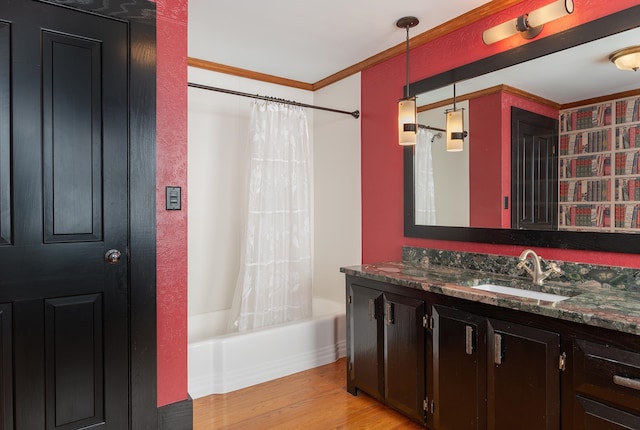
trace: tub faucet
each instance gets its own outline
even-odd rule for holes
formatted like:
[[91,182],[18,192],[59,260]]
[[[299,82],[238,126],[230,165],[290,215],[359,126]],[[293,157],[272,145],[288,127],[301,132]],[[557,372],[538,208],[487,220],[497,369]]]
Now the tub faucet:
[[[540,257],[531,249],[525,249],[521,254],[519,258],[519,262],[517,266],[518,269],[524,269],[532,278],[534,284],[539,285],[543,285],[543,281],[552,274],[556,273],[558,274],[562,273],[559,267],[553,262],[548,265],[547,270],[543,272],[541,267],[542,261]],[[529,267],[526,260],[531,257],[533,268]]]

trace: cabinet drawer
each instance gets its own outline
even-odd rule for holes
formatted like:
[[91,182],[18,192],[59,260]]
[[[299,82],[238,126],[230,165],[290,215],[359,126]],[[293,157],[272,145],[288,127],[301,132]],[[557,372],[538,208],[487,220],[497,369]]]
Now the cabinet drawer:
[[574,386],[576,393],[607,403],[634,413],[640,413],[640,354],[583,340],[576,340],[574,344]]

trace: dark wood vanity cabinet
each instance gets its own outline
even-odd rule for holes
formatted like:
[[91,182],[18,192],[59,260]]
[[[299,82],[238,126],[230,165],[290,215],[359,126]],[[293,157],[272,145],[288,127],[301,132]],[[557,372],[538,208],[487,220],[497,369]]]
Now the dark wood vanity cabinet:
[[574,429],[640,429],[640,353],[614,347],[607,344],[595,342],[583,339],[575,339],[573,345],[573,385],[574,389],[573,410],[573,417]]
[[433,339],[432,360],[433,372],[432,385],[434,406],[433,411],[433,429],[504,429],[535,430],[560,428],[560,338],[559,334],[509,322],[486,317],[436,304],[433,308]]
[[423,326],[425,319],[425,301],[376,288],[376,282],[348,282],[347,295],[348,366],[347,389],[354,396],[361,390],[418,422],[425,423],[425,379],[426,361],[425,330]]
[[355,395],[362,390],[432,430],[496,429],[501,430],[614,430],[623,429],[640,430],[640,336],[475,302],[347,274],[347,390]]

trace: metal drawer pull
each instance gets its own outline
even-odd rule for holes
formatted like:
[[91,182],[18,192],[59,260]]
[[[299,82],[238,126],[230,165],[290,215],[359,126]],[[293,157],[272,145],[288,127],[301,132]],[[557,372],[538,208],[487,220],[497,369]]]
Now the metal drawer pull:
[[370,298],[369,301],[369,321],[373,321],[375,317],[375,300]]
[[466,330],[466,335],[465,350],[466,354],[471,355],[473,354],[473,331],[474,331],[472,326],[467,325],[465,328]]
[[614,384],[629,388],[636,390],[640,390],[640,380],[636,379],[629,378],[617,375],[613,375],[613,380]]
[[499,334],[494,334],[494,363],[499,366],[502,362],[502,336]]

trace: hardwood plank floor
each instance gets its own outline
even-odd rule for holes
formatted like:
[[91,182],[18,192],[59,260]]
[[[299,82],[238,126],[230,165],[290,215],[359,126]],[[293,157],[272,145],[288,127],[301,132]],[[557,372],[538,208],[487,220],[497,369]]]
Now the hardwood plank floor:
[[269,429],[298,429],[311,430],[352,429],[407,430],[424,428],[363,393],[353,396],[346,391],[346,365],[344,358],[334,363],[226,394],[213,395],[193,400],[194,430]]

